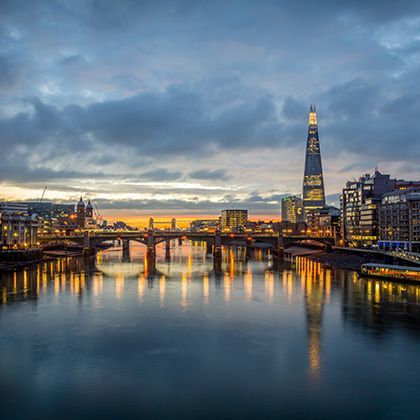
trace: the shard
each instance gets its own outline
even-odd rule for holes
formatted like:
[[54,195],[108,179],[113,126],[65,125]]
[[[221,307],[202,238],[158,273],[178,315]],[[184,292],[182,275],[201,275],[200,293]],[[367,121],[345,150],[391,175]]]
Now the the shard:
[[303,198],[304,206],[306,211],[317,208],[325,207],[325,194],[321,158],[316,111],[315,106],[310,106],[308,134],[306,152],[305,167],[303,185]]

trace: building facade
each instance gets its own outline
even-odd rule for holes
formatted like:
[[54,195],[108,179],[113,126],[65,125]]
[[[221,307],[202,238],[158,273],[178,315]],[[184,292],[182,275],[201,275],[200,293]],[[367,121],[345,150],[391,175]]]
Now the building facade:
[[191,221],[190,226],[190,230],[195,231],[214,231],[220,228],[220,220],[218,219],[197,219],[199,220],[195,220]]
[[379,229],[378,225],[379,221],[379,209],[381,202],[382,195],[393,190],[395,186],[395,180],[391,179],[389,175],[383,175],[377,169],[374,175],[366,174],[357,180],[347,182],[341,196],[341,229],[342,237],[347,244],[351,246],[370,246],[376,244],[378,239]]
[[248,210],[238,209],[225,209],[227,210],[222,210],[221,215],[221,226],[222,230],[229,230],[243,228],[248,220]]
[[307,214],[307,233],[315,236],[336,237],[340,232],[340,209],[332,206],[326,206],[321,208],[309,210]]
[[316,208],[320,208],[325,206],[325,195],[321,156],[318,131],[316,110],[314,106],[310,106],[308,133],[307,140],[303,185],[303,202],[305,210],[310,210]]
[[0,243],[3,248],[27,248],[37,246],[38,219],[36,215],[30,216],[28,212],[28,205],[25,203],[18,203],[4,202],[0,204]]
[[296,196],[290,196],[282,199],[282,221],[288,221],[294,223],[299,223],[304,222],[305,218],[305,214],[304,210],[303,201],[300,197]]
[[378,244],[379,248],[387,250],[402,249],[409,251],[420,252],[420,188],[408,188],[410,189],[396,190],[384,194],[382,198],[379,213],[379,239]]

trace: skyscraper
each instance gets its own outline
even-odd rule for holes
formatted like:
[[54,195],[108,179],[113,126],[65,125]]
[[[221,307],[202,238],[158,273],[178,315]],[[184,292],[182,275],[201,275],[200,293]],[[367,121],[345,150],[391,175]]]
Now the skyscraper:
[[308,210],[325,206],[325,195],[323,177],[321,159],[316,112],[315,106],[310,106],[308,133],[306,153],[305,166],[303,185],[303,200],[305,209]]
[[304,216],[303,201],[300,197],[296,196],[289,196],[282,199],[282,221],[288,221],[294,223],[299,223],[304,222]]

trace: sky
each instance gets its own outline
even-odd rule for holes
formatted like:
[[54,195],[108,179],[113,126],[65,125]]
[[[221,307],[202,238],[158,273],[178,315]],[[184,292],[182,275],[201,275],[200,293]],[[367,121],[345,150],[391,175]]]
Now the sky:
[[0,0],[0,199],[37,199],[47,185],[45,200],[76,202],[80,195],[93,199],[105,217],[138,222],[152,216],[164,219],[172,215],[186,219],[217,216],[222,208],[247,208],[253,218],[279,218],[281,198],[287,194],[301,194],[309,105],[316,104],[327,200],[334,205],[346,181],[374,171],[374,167],[397,178],[420,179],[420,1],[404,0],[247,1],[188,1],[92,0],[52,1]]

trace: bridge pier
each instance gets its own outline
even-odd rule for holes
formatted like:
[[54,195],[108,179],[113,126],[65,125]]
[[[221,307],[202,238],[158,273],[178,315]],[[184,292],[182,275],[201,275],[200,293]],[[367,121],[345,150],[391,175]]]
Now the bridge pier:
[[214,259],[221,259],[222,255],[222,243],[220,231],[216,231],[214,240],[213,255]]
[[211,255],[213,250],[212,251],[213,246],[212,248],[212,243],[209,241],[207,241],[206,244],[206,255]]
[[155,268],[156,252],[156,246],[153,229],[148,231],[147,240],[147,255],[146,255],[148,263],[149,271],[150,273],[150,268]]
[[252,239],[250,238],[248,238],[246,242],[246,257],[245,255],[246,260],[248,260],[253,257],[252,256],[254,244]]
[[84,234],[83,245],[83,255],[86,257],[90,256],[92,254],[92,250],[90,242],[90,238],[88,233],[87,230]]
[[165,242],[165,260],[169,261],[171,259],[170,246],[170,240],[169,240]]
[[283,260],[284,258],[284,244],[283,237],[279,235],[277,238],[273,253],[273,257],[274,256],[279,260]]
[[150,253],[148,248],[146,256],[146,262],[147,266],[145,268],[145,274],[147,278],[153,277],[156,273],[156,255],[151,252]]
[[179,236],[178,241],[178,245],[181,246],[182,246],[183,241],[181,236],[180,238]]
[[130,254],[129,241],[128,239],[122,239],[122,258],[123,260],[127,260],[130,258]]

